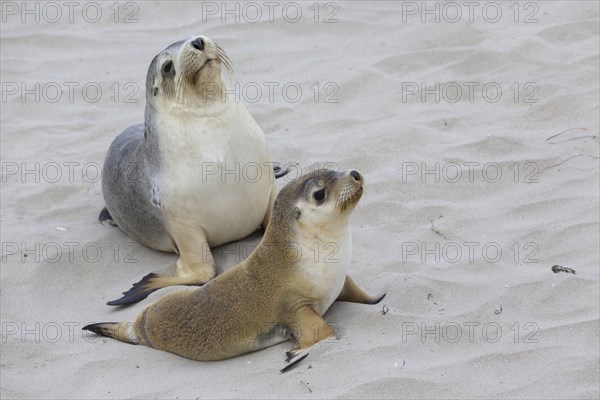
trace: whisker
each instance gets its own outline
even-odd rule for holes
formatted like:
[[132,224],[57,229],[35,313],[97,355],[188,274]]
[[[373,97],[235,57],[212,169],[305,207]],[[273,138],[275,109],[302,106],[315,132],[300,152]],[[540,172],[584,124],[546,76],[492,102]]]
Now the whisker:
[[220,46],[215,43],[215,47],[217,51],[219,59],[224,66],[227,71],[229,80],[232,81],[235,79],[235,75],[232,64],[231,60],[227,54]]
[[186,99],[186,95],[190,93],[186,90],[186,83],[184,79],[178,79],[178,82],[176,88],[176,96],[175,94],[176,100],[175,99],[177,108],[178,107],[184,104]]
[[341,191],[339,196],[336,200],[335,207],[340,207],[341,210],[344,211],[348,208],[348,206],[352,201],[358,197],[360,189],[353,190],[350,186],[344,186]]

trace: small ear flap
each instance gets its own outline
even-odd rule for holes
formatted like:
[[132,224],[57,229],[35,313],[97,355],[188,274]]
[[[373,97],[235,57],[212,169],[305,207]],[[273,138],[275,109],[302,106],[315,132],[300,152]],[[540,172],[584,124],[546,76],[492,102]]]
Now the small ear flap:
[[153,95],[156,96],[157,96],[159,88],[158,90],[158,87],[154,87],[153,91]]
[[296,207],[295,208],[295,219],[297,220],[299,219],[301,215],[301,211],[300,208]]

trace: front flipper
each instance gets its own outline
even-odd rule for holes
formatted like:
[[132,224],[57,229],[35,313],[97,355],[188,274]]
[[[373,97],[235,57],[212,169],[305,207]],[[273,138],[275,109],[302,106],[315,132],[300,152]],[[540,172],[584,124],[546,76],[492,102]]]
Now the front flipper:
[[297,342],[297,349],[286,352],[286,360],[289,364],[279,371],[284,372],[290,369],[308,356],[308,350],[316,344],[330,338],[335,338],[335,333],[329,324],[316,312],[312,306],[304,306],[294,314],[294,318],[290,323],[293,332],[292,336],[296,338]]
[[169,286],[164,284],[164,278],[172,278],[167,276],[151,273],[142,278],[139,282],[133,284],[132,288],[125,292],[123,292],[123,296],[119,299],[107,302],[107,305],[112,306],[128,305],[140,301],[144,299],[153,292],[163,287]]
[[131,304],[144,299],[156,290],[166,287],[180,285],[202,285],[209,281],[214,275],[214,267],[207,265],[199,270],[188,272],[190,270],[180,267],[183,265],[181,257],[177,263],[177,275],[173,276],[151,273],[145,276],[138,282],[134,284],[127,292],[123,292],[123,298],[108,302],[107,305],[114,306]]
[[337,301],[343,301],[366,304],[377,304],[384,298],[386,294],[381,295],[376,297],[369,295],[353,281],[349,275],[346,275],[344,286],[342,290],[337,299]]
[[306,351],[303,351],[296,354],[296,353],[289,351],[291,352],[286,352],[287,357],[286,361],[288,364],[280,370],[280,374],[288,371],[296,366],[310,354]]
[[151,273],[147,275],[140,281],[134,284],[131,289],[124,293],[122,298],[106,303],[112,306],[130,304],[145,299],[148,295],[157,290],[165,287],[179,285],[203,285],[214,277],[216,272],[212,255],[206,240],[206,236],[203,230],[199,229],[191,230],[184,225],[172,225],[170,232],[176,244],[180,257],[177,262],[176,267],[176,274],[173,276]]

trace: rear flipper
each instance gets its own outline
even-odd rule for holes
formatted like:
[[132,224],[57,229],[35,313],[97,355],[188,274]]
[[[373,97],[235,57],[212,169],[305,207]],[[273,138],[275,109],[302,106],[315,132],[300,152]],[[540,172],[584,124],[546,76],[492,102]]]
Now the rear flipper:
[[101,223],[105,225],[116,226],[114,227],[118,226],[114,221],[107,208],[105,207],[104,207],[101,212],[98,218]]
[[97,323],[86,325],[81,329],[96,333],[98,335],[109,337],[128,343],[137,345],[141,343],[135,331],[133,322],[106,322],[102,323]]

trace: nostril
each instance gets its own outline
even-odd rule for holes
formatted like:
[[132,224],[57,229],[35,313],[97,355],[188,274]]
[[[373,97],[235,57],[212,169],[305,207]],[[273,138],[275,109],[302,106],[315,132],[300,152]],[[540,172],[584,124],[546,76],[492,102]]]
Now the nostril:
[[194,48],[201,51],[204,49],[204,42],[202,38],[198,38],[191,42],[191,43]]
[[353,169],[350,173],[350,174],[355,180],[359,181],[360,179],[360,173],[358,171],[354,170]]

